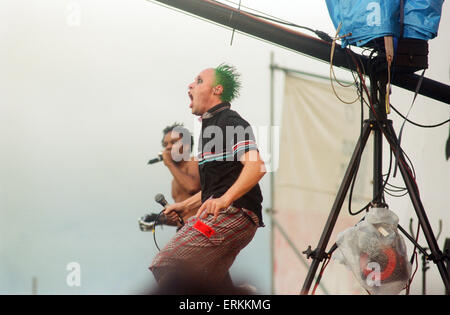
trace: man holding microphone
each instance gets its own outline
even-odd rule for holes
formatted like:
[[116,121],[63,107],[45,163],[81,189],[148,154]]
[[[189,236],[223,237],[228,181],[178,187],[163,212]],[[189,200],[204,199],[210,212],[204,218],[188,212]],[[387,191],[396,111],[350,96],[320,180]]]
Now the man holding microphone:
[[173,277],[189,274],[202,288],[216,288],[223,284],[231,286],[228,271],[237,255],[253,238],[258,227],[264,226],[262,220],[262,194],[258,183],[265,173],[265,166],[260,157],[250,125],[236,112],[230,108],[230,103],[239,93],[240,83],[235,68],[223,63],[216,68],[210,68],[202,71],[189,86],[190,107],[194,115],[201,116],[202,128],[199,147],[200,151],[198,163],[201,187],[201,191],[186,200],[166,206],[165,214],[170,215],[175,211],[182,216],[198,209],[195,216],[188,219],[185,224],[153,261],[150,268],[159,284],[166,285],[172,281],[177,281]]

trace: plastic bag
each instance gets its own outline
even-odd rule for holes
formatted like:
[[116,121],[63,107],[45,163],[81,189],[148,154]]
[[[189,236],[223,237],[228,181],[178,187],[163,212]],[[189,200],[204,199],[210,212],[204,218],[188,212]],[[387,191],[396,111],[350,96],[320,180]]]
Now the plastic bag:
[[361,285],[371,294],[397,294],[406,287],[410,277],[411,271],[411,265],[407,258],[406,247],[403,239],[397,230],[398,218],[393,212],[386,208],[371,208],[363,220],[355,226],[339,233],[337,240],[338,249],[334,256],[334,258],[347,266],[352,272]]

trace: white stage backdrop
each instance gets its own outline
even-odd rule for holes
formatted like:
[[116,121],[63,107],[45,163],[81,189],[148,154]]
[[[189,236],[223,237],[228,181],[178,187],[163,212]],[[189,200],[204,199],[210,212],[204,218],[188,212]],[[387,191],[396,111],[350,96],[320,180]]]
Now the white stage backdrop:
[[[361,111],[359,101],[350,105],[340,102],[334,94],[329,81],[313,81],[287,74],[285,81],[285,87],[282,117],[279,166],[275,176],[274,199],[275,219],[299,251],[304,251],[309,244],[314,250],[319,240],[360,133]],[[280,230],[274,227],[274,294],[298,294],[304,282],[308,269],[296,255],[286,239],[281,235]],[[348,269],[332,259],[325,271],[321,283],[325,288],[325,292],[319,287],[316,294],[361,294],[362,290]],[[372,137],[369,137],[363,156],[353,194],[352,210],[356,211],[372,199]],[[328,250],[334,243],[338,233],[356,224],[363,215],[349,216],[347,196],[328,246]],[[350,101],[356,97],[356,87],[344,88],[335,84],[337,93],[342,99]]]

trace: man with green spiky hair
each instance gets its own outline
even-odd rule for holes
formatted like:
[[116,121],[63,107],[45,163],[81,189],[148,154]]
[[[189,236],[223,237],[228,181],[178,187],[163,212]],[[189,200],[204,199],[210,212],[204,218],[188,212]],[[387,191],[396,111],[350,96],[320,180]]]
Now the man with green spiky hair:
[[175,281],[169,276],[181,268],[190,275],[196,274],[188,279],[197,279],[202,286],[207,284],[207,288],[226,288],[225,284],[233,288],[228,271],[237,255],[253,238],[258,227],[264,226],[261,212],[262,194],[258,183],[265,173],[265,165],[260,157],[250,125],[236,111],[232,110],[230,102],[238,96],[240,86],[239,75],[233,66],[222,64],[217,67],[203,70],[188,87],[188,94],[191,101],[190,106],[192,113],[202,118],[202,128],[199,140],[199,153],[198,160],[201,188],[199,193],[183,201],[167,206],[165,212],[166,216],[176,210],[181,215],[198,208],[197,214],[189,219],[175,236],[155,258],[150,268],[158,282],[164,284],[166,280]]
[[240,75],[233,66],[222,64],[217,67],[203,70],[195,79],[195,81],[189,85],[189,90],[188,94],[192,102],[190,105],[193,114],[200,116],[209,109],[221,102],[230,102],[239,96],[239,90],[241,86],[240,80]]
[[216,86],[220,85],[224,88],[222,94],[219,98],[224,102],[231,102],[239,96],[239,91],[241,87],[241,84],[239,80],[240,74],[236,72],[235,68],[226,64],[222,64],[215,68],[215,84]]

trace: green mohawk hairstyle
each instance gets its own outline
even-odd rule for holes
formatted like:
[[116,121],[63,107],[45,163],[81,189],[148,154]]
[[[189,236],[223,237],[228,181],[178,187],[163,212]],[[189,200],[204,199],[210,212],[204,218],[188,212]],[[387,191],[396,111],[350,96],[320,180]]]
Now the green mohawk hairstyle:
[[236,70],[236,68],[227,64],[223,63],[213,70],[215,70],[215,85],[223,85],[223,92],[220,99],[224,102],[230,102],[239,96],[239,91],[241,86],[241,82],[239,80],[240,74]]

